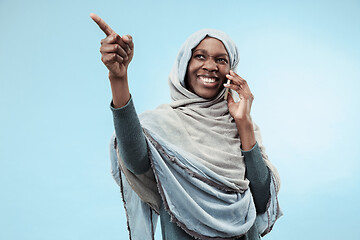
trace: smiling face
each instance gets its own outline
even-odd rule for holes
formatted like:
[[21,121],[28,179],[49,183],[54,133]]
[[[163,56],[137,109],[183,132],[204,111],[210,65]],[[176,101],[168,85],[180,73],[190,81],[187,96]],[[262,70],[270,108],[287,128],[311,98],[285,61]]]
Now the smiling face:
[[223,88],[223,83],[226,82],[226,74],[230,72],[229,56],[223,44],[220,40],[210,37],[206,37],[201,41],[197,47],[193,49],[191,58],[188,64],[185,82],[188,90],[194,93],[203,98],[209,99],[216,97]]

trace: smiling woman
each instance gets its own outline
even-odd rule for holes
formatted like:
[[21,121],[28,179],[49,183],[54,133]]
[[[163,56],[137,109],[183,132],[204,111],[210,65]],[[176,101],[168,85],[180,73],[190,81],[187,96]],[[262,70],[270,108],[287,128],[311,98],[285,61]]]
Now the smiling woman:
[[[110,107],[113,113],[115,130],[110,146],[113,177],[120,186],[126,212],[130,239],[149,240],[154,238],[154,230],[159,214],[163,239],[173,240],[200,239],[216,240],[225,239],[258,239],[269,232],[281,214],[277,199],[280,182],[277,171],[268,159],[261,141],[260,129],[253,122],[250,115],[253,96],[246,81],[234,72],[239,60],[238,51],[234,42],[223,32],[212,29],[201,30],[191,35],[185,42],[181,48],[169,77],[171,103],[162,105],[153,110],[137,116],[129,90],[127,70],[133,56],[134,46],[131,35],[118,36],[99,16],[91,14],[92,18],[107,35],[101,42],[102,60],[109,70],[109,78],[112,90],[113,100]],[[235,102],[230,93],[224,100],[225,88],[231,89],[239,95],[241,101]],[[231,84],[224,84],[227,79],[232,80]]]

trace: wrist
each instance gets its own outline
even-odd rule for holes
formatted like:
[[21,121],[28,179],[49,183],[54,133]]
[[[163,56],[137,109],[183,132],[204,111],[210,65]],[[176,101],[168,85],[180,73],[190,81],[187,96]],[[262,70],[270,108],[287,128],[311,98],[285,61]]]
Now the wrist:
[[109,79],[112,85],[114,83],[127,81],[127,72],[125,72],[122,76],[114,75],[113,73],[109,72]]
[[244,122],[244,123],[248,122],[252,122],[252,119],[250,113],[242,113],[240,114],[236,114],[232,115],[232,116],[236,122]]
[[126,105],[130,98],[130,94],[129,89],[127,76],[125,77],[117,77],[111,76],[110,78],[110,74],[109,72],[109,76],[111,88],[112,93],[113,105],[114,108],[118,108],[122,107]]
[[243,151],[247,151],[251,149],[255,145],[256,141],[254,133],[253,121],[252,123],[251,119],[246,120],[242,119],[241,121],[239,120],[235,120],[239,135],[242,149]]
[[240,130],[252,130],[253,132],[253,123],[250,117],[245,119],[244,118],[240,119],[234,119],[237,127]]

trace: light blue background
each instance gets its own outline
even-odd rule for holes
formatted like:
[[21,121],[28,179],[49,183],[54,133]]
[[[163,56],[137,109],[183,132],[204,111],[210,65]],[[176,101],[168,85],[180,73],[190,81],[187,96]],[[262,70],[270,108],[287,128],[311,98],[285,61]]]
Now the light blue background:
[[360,1],[244,1],[240,0],[154,1],[34,1],[0,0],[0,107],[1,111],[0,144],[0,239],[63,240],[128,239],[126,221],[119,190],[109,172],[108,142],[113,129],[110,107],[111,94],[106,69],[100,61],[100,40],[105,36],[90,18],[89,13],[94,12],[103,18],[120,34],[132,34],[135,42],[135,54],[129,74],[131,92],[139,113],[170,101],[167,78],[180,45],[190,33],[202,28],[218,28],[228,33],[238,45],[241,58],[238,73],[247,80],[255,96],[252,112],[253,118],[261,128],[267,152],[281,174],[282,182],[279,198],[284,215],[265,239],[273,240],[322,239],[360,239],[359,223],[360,209],[359,145],[360,37]]

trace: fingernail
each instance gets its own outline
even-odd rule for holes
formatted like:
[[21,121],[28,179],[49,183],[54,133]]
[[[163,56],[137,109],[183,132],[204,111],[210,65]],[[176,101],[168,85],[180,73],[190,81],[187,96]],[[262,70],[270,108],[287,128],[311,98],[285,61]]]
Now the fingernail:
[[126,35],[124,35],[123,38],[124,40],[129,41],[130,40],[128,36]]

